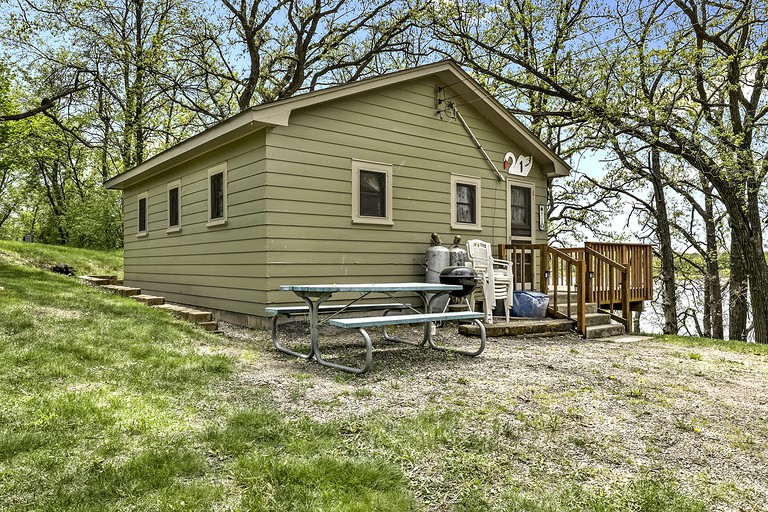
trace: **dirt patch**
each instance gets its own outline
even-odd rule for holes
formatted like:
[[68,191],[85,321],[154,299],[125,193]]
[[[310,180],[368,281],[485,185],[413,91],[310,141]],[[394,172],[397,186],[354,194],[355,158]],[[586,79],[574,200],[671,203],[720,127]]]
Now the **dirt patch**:
[[[631,342],[584,341],[574,334],[544,338],[489,338],[484,354],[473,359],[385,341],[374,335],[374,358],[371,373],[357,377],[278,353],[272,346],[269,333],[219,324],[226,336],[246,342],[257,355],[244,364],[240,378],[245,385],[268,387],[285,415],[307,415],[319,422],[346,421],[382,414],[395,418],[414,417],[427,411],[447,411],[463,419],[459,427],[469,435],[493,437],[499,460],[517,476],[534,475],[549,481],[577,481],[586,485],[603,486],[649,474],[663,474],[675,479],[686,492],[713,505],[712,510],[768,510],[768,356],[734,353],[708,347],[691,348],[651,340]],[[348,362],[359,361],[361,337],[357,332],[322,328],[323,356]],[[403,466],[418,493],[438,487],[445,477],[414,464]],[[307,324],[298,323],[280,329],[281,338],[301,348]],[[440,329],[440,339],[446,343],[467,343],[466,339],[455,334],[455,326]],[[418,329],[402,333],[418,338]],[[449,497],[439,505],[451,509]]]

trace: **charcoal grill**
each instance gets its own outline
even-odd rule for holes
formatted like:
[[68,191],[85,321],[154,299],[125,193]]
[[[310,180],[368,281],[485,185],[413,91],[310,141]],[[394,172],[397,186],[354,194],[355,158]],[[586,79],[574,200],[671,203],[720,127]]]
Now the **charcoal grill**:
[[473,268],[464,266],[449,266],[442,270],[439,277],[441,284],[460,285],[462,289],[449,292],[449,296],[459,299],[466,299],[473,291],[479,280],[477,275]]

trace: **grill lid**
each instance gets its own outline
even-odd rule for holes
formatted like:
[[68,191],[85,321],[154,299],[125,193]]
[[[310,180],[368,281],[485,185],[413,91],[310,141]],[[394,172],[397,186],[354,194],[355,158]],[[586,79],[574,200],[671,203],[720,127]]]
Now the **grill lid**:
[[473,290],[478,282],[478,278],[475,272],[471,267],[461,266],[451,266],[443,269],[440,274],[440,282],[443,284],[458,285],[462,285],[462,290],[453,291],[449,293],[450,296],[462,298],[470,294]]

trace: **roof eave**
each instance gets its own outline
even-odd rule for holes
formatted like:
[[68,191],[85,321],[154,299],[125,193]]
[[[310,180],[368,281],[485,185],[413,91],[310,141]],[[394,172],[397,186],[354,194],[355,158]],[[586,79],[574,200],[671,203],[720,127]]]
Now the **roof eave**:
[[106,181],[105,187],[111,189],[122,190],[157,175],[172,167],[176,166],[199,156],[211,150],[245,136],[268,126],[287,125],[289,112],[281,111],[277,109],[267,113],[261,113],[249,109],[217,125],[194,136],[145,161],[137,166]]

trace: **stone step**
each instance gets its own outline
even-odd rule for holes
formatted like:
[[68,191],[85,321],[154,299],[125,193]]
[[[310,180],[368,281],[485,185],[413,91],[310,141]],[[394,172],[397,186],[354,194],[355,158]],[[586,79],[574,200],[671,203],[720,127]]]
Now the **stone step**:
[[623,325],[619,324],[607,324],[603,325],[587,326],[585,339],[593,339],[614,336],[626,333]]
[[111,285],[118,284],[115,276],[97,276],[83,275],[78,277],[80,282],[94,286],[98,286]]
[[167,311],[176,317],[196,324],[209,331],[214,331],[218,330],[218,324],[215,320],[214,322],[212,313],[187,307],[170,304],[162,304],[153,307]]
[[191,322],[200,324],[203,323],[207,323],[213,321],[213,315],[209,312],[202,311],[196,310],[189,310],[187,316],[187,320]]
[[164,297],[142,294],[131,297],[135,300],[149,306],[153,306],[164,305],[165,301]]
[[209,321],[211,322],[202,322],[194,324],[202,328],[207,331],[212,332],[218,331],[218,322],[214,321]]
[[171,304],[167,304],[163,304],[154,306],[155,308],[164,310],[168,312],[178,318],[186,320],[188,317],[189,312],[194,310],[181,306]]
[[128,287],[120,285],[105,285],[100,287],[101,288],[112,293],[122,296],[127,297],[132,297],[141,294],[141,289],[137,288]]

